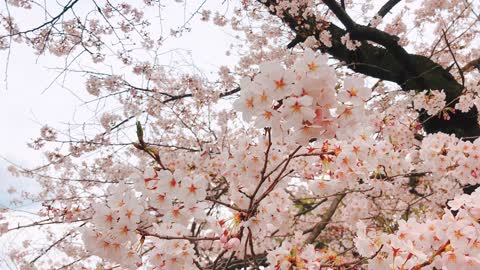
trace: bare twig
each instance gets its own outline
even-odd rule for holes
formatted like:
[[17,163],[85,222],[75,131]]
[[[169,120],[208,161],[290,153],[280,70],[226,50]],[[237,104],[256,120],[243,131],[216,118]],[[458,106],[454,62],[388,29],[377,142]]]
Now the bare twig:
[[462,82],[462,86],[465,86],[465,79],[462,68],[460,66],[456,59],[454,52],[453,52],[450,44],[447,37],[446,32],[445,30],[441,30],[443,31],[443,35],[447,46],[455,64],[458,69]]

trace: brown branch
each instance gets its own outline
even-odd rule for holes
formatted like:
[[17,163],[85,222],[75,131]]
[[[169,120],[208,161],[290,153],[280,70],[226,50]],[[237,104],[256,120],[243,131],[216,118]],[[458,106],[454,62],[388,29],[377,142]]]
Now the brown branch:
[[[245,264],[245,260],[243,259],[234,259],[231,255],[227,260],[226,258],[223,260],[218,260],[216,265],[210,265],[205,268],[206,269],[210,269],[214,270],[220,268],[218,267],[224,266],[224,269],[228,270],[232,270],[243,269]],[[248,261],[249,260],[254,261],[254,265],[262,266],[264,267],[268,265],[267,256],[267,254],[263,253],[261,254],[257,254],[254,256],[247,256]]]
[[[228,251],[226,249],[222,251],[217,257],[214,261],[212,266],[210,267],[214,270],[218,269],[217,268],[217,265],[220,261],[222,257],[223,259],[223,255]],[[210,268],[209,266],[208,268]]]
[[187,240],[191,242],[202,241],[215,241],[220,239],[220,237],[201,237],[181,236],[171,236],[161,235],[153,233],[150,233],[144,230],[138,230],[139,233],[143,236],[149,236],[164,240]]
[[[172,97],[167,99],[162,102],[163,103],[165,104],[170,102],[188,97],[193,97],[193,95],[192,93],[189,93],[185,94],[176,96],[172,96]],[[224,92],[219,95],[219,97],[224,97],[229,96],[236,93],[240,91],[240,87],[238,87],[234,89],[229,91]]]
[[[250,238],[249,244],[250,242],[250,251],[253,258],[253,263],[255,268],[254,268],[255,270],[260,269],[256,259],[256,255],[254,251],[253,240],[253,236],[252,232],[250,228],[248,228],[248,233],[249,231],[248,238],[249,240]],[[246,252],[245,253],[246,255]]]
[[426,261],[411,268],[410,270],[419,270],[426,266],[430,265],[432,263],[436,256],[437,256],[444,252],[449,244],[450,244],[450,240],[448,240],[448,241],[441,245],[430,258]]
[[459,73],[461,77],[462,82],[462,86],[465,86],[465,78],[462,69],[456,59],[454,52],[453,52],[449,41],[446,35],[446,31],[445,30],[441,30],[443,31],[443,36],[444,38],[449,51],[453,59],[454,63],[458,69]]
[[87,256],[83,257],[81,257],[71,262],[60,267],[55,269],[56,270],[68,269],[73,265],[89,257]]
[[308,208],[301,211],[296,214],[295,213],[295,217],[298,217],[306,214],[314,210],[319,206],[328,200],[329,199],[325,198],[321,200]]
[[313,243],[320,234],[325,228],[333,216],[340,203],[346,195],[347,194],[340,194],[334,198],[328,210],[323,215],[321,221],[316,224],[313,228],[311,232],[306,241],[306,243],[311,244]]
[[[31,261],[30,261],[29,265],[33,266],[38,259],[39,259],[54,247],[63,241],[74,233],[76,231],[70,231],[70,232],[66,234],[62,237],[56,241],[52,243],[49,247],[45,249],[37,256]],[[86,223],[86,222],[82,224],[78,227],[83,227]]]
[[[8,232],[25,228],[34,227],[38,227],[46,225],[61,224],[65,224],[65,221],[61,220],[52,220],[52,218],[47,218],[49,219],[45,219],[38,222],[28,223],[30,224],[20,225],[18,223],[17,227],[10,228],[7,232]],[[68,222],[71,223],[85,221],[90,220],[90,218],[86,218],[84,219],[76,220]]]
[[[289,174],[288,173],[284,175],[284,173],[288,167],[288,166],[290,162],[294,157],[297,152],[303,147],[299,146],[285,159],[285,163],[283,167],[280,171],[277,176],[270,185],[265,192],[260,195],[258,199],[254,202],[252,208],[251,206],[249,210],[251,215],[255,211],[260,203],[264,198],[268,196],[268,195],[275,187],[280,181],[284,177]],[[272,172],[277,170],[275,168]],[[252,200],[254,199],[253,197]]]
[[264,158],[264,162],[260,175],[260,181],[252,194],[250,198],[249,209],[250,212],[251,210],[252,212],[255,199],[255,197],[263,184],[268,178],[270,174],[266,176],[265,174],[267,169],[269,153],[272,145],[271,134],[271,130],[272,129],[268,128],[266,130],[268,138],[268,143],[267,148],[265,152]]
[[476,68],[480,70],[480,57],[478,58],[473,60],[466,64],[462,69],[463,72],[469,72]]
[[206,201],[210,201],[216,204],[219,204],[229,208],[238,212],[246,212],[246,210],[239,208],[229,204],[215,199],[216,198],[210,197],[206,197],[205,199]]
[[383,248],[383,245],[381,245],[379,249],[372,255],[369,257],[361,258],[357,260],[343,263],[339,264],[323,265],[320,266],[320,269],[324,268],[331,269],[331,268],[338,269],[358,269],[357,265],[358,266],[361,264],[365,263],[365,262],[374,258],[378,255]]

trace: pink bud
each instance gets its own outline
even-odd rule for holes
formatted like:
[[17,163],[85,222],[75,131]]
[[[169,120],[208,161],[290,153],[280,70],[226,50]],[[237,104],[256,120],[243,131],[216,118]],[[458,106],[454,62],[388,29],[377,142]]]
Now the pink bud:
[[480,217],[480,207],[475,207],[477,208],[471,208],[469,211],[471,215],[475,218],[479,219]]
[[225,247],[227,250],[236,249],[240,246],[240,239],[236,238],[231,238],[225,245]]

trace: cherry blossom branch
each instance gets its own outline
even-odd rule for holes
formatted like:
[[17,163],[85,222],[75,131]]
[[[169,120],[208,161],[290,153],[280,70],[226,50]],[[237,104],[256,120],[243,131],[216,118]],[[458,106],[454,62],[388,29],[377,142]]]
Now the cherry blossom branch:
[[[275,179],[272,183],[267,189],[253,204],[253,209],[256,209],[260,203],[274,188],[283,177],[284,176],[283,174],[286,170],[290,162],[298,151],[302,148],[302,146],[298,146],[285,160],[284,166],[283,167]],[[275,171],[277,170],[275,168],[272,172],[272,174],[274,170]],[[279,166],[275,167],[279,169]],[[254,199],[252,196],[252,200]],[[252,208],[249,209],[252,210]]]
[[321,196],[303,197],[299,198],[295,198],[295,200],[322,200],[326,198],[335,197],[341,195],[345,195],[351,193],[358,193],[356,192],[364,193],[370,191],[374,189],[374,187],[370,187],[372,188],[362,189],[358,189],[346,190],[342,192],[339,192],[327,195]]
[[[222,262],[218,261],[214,268],[213,264],[205,268],[206,269],[210,269],[214,270],[220,268],[218,267],[224,266],[223,270],[232,270],[243,269],[244,267],[244,259],[238,259],[234,260],[231,256],[229,258]],[[248,256],[247,259],[250,260],[255,260],[254,264],[256,263],[259,267],[262,266],[264,267],[268,265],[267,258],[267,254],[263,253],[261,254],[257,254],[254,256]]]
[[269,154],[272,143],[271,138],[271,130],[272,129],[268,128],[266,130],[268,138],[268,142],[267,148],[265,152],[264,159],[264,163],[260,173],[261,178],[256,188],[252,194],[250,198],[249,209],[251,210],[253,205],[254,205],[255,200],[254,202],[255,197],[263,184],[268,178],[270,174],[266,176],[265,174],[267,167],[269,158]]
[[[458,15],[457,17],[450,22],[449,21],[449,25],[447,26],[445,31],[448,32],[455,24],[458,20],[460,18],[464,15],[464,14],[469,8],[471,4],[468,4]],[[432,47],[432,48],[431,52],[428,58],[430,59],[435,55],[444,50],[445,48],[442,49],[436,52],[435,52],[437,47],[438,47],[442,40],[442,37],[439,37],[437,41]]]
[[[230,256],[225,265],[225,266],[224,270],[232,269],[230,268],[229,267],[229,266],[234,257],[236,253],[236,251],[232,252]],[[239,261],[243,264],[244,267],[245,265],[245,260],[244,260]]]
[[221,259],[222,257],[223,259],[223,255],[228,252],[226,249],[222,251],[217,257],[214,261],[212,267],[213,270],[216,270],[217,269],[217,265],[218,263]]
[[330,152],[312,153],[308,153],[298,154],[294,156],[294,158],[301,157],[316,156],[323,157],[329,155],[334,155],[334,151],[330,151]]
[[325,228],[333,216],[340,203],[346,195],[347,194],[340,194],[334,198],[328,210],[322,216],[322,217],[321,221],[316,224],[313,228],[310,234],[306,240],[306,243],[311,244],[315,241],[318,236]]
[[337,0],[323,0],[324,4],[328,6],[329,8],[336,16],[342,23],[346,28],[349,31],[353,31],[356,25],[356,24],[346,12],[336,1]]
[[72,9],[73,7],[79,0],[72,0],[74,1],[69,1],[64,7],[62,11],[50,20],[45,22],[42,24],[38,26],[28,30],[11,33],[9,35],[1,36],[0,35],[0,39],[5,37],[14,36],[25,34],[29,33],[34,32],[50,24],[53,28],[53,26],[67,11]]
[[60,267],[55,269],[55,270],[70,269],[68,268],[75,264],[89,257],[90,256],[84,256],[86,257],[81,257],[71,262]]
[[[264,164],[261,171],[261,179],[264,180],[265,178],[265,173],[267,168],[268,162],[269,152],[272,145],[271,134],[271,128],[266,128],[266,132],[268,137],[267,148],[265,152],[264,160]],[[253,197],[255,196],[256,192],[254,192]],[[257,189],[256,191],[258,191]]]
[[[131,142],[107,143],[100,142],[96,142],[92,139],[93,140],[53,140],[50,142],[61,143],[77,144],[82,145],[91,145],[110,146],[128,146],[132,144]],[[184,146],[175,145],[171,144],[156,143],[150,142],[146,142],[144,143],[151,146],[155,146],[167,148],[171,148],[177,150],[185,150],[191,152],[200,152],[201,150]]]
[[[54,242],[48,247],[45,249],[37,256],[32,260],[30,261],[29,265],[33,266],[38,259],[39,259],[54,247],[63,241],[67,238],[71,236],[74,232],[75,231],[70,231],[70,232],[66,234],[62,237]],[[86,223],[86,222],[82,224],[78,227],[83,227]]]
[[[46,225],[59,224],[65,224],[65,221],[59,221],[53,220],[52,222],[52,218],[48,218],[50,219],[45,219],[41,221],[28,224],[24,225],[17,225],[17,227],[10,228],[7,232],[8,232],[25,228],[33,227],[38,226],[38,227]],[[71,223],[76,222],[80,222],[90,220],[90,218],[86,218],[84,219],[76,220],[69,222]]]
[[219,204],[229,208],[238,212],[247,212],[247,210],[236,207],[229,204],[215,199],[211,197],[206,197],[205,200],[213,202],[217,204]]
[[383,245],[381,245],[379,249],[372,255],[368,257],[362,258],[359,259],[354,261],[342,263],[341,264],[321,265],[319,269],[327,268],[328,269],[334,268],[335,269],[359,269],[356,267],[376,257],[380,253],[383,248]]
[[138,229],[140,230],[136,230],[143,236],[149,236],[164,240],[187,240],[191,242],[202,241],[213,241],[220,240],[220,237],[201,237],[181,236],[172,236],[160,235],[155,233],[151,233],[147,232],[144,230]]
[[[256,257],[257,257],[254,251],[253,240],[253,236],[252,232],[250,228],[248,228],[249,233],[248,236],[249,240],[250,238],[249,244],[250,242],[250,251],[253,258],[253,263],[255,268],[253,269],[259,269],[259,264],[257,262]],[[245,253],[246,255],[246,252]]]
[[[298,146],[294,151],[293,156],[290,157],[290,156],[283,160],[277,166],[264,176],[266,178],[268,178],[270,176],[281,167],[284,163],[288,162],[295,157],[295,153],[299,151],[302,146]],[[285,166],[284,168],[286,168]]]
[[[374,41],[388,49],[393,55],[406,69],[410,76],[420,79],[421,86],[425,84],[422,77],[419,77],[420,72],[418,72],[416,67],[410,59],[408,54],[405,49],[398,44],[398,37],[389,34],[378,29],[356,24],[346,12],[338,4],[335,0],[323,0],[323,1],[343,24],[354,39]],[[427,88],[424,85],[423,88]]]
[[[189,93],[185,94],[176,96],[172,96],[172,97],[167,99],[162,102],[163,103],[165,104],[170,102],[188,97],[193,97],[193,95],[192,93]],[[240,88],[238,87],[234,89],[229,91],[224,92],[219,95],[219,97],[224,97],[232,95],[240,91]]]
[[403,216],[405,216],[405,219],[408,220],[412,206],[413,206],[419,202],[423,200],[428,198],[428,197],[433,195],[434,193],[432,192],[430,193],[422,196],[409,203],[408,202],[407,208],[406,208]]
[[444,252],[449,245],[450,244],[450,240],[448,240],[448,241],[441,245],[430,258],[426,261],[411,268],[410,270],[419,270],[428,265],[432,264],[436,256],[437,256]]
[[[248,258],[247,260],[248,248],[249,241],[250,242],[252,241],[250,231],[247,235],[244,246],[244,252],[243,257],[244,269],[247,269],[247,263],[250,264]],[[244,228],[241,228],[241,233],[239,234],[243,234]]]
[[325,198],[321,200],[308,208],[301,211],[296,214],[295,213],[295,217],[298,217],[306,214],[316,209],[317,207],[321,205],[329,199]]

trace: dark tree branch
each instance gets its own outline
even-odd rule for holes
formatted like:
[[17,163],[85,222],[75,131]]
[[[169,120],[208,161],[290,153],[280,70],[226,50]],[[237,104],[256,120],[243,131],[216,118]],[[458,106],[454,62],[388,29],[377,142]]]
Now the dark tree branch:
[[[397,83],[406,91],[411,90],[422,91],[426,89],[439,90],[444,90],[446,94],[446,103],[454,107],[464,88],[447,70],[427,57],[408,53],[403,47],[398,44],[398,37],[370,27],[356,24],[340,6],[337,2],[330,0],[323,0],[345,26],[347,30],[342,29],[334,24],[325,22],[312,15],[304,20],[299,20],[285,11],[279,18],[295,33],[298,44],[310,36],[314,36],[318,39],[321,32],[326,29],[332,36],[332,46],[328,47],[322,44],[317,49],[329,54],[336,59],[345,63],[349,68],[355,72],[383,80]],[[480,130],[477,120],[477,110],[474,108],[466,114],[456,110],[449,121],[442,118],[432,117],[426,121],[427,117],[421,120],[425,131],[429,133],[442,132],[449,134],[454,134],[458,137],[471,137],[480,135]],[[355,51],[348,50],[341,42],[341,38],[349,32],[352,38],[362,41],[372,41],[382,46],[373,45],[365,42]],[[276,0],[268,0],[260,2],[268,7],[274,7],[278,4]],[[275,9],[268,9],[272,15],[277,15]]]
[[349,31],[353,30],[356,24],[346,12],[344,8],[337,3],[336,0],[323,0],[323,1],[342,23],[346,28]]
[[335,0],[322,0],[342,23],[350,34],[352,38],[360,40],[367,40],[375,42],[383,46],[393,54],[397,61],[401,62],[402,65],[411,76],[418,77],[418,73],[415,66],[410,60],[408,52],[398,44],[398,37],[389,34],[372,27],[356,24],[346,12],[339,5]]
[[[229,258],[224,258],[224,259],[220,261],[215,265],[210,265],[205,268],[206,269],[210,269],[212,270],[219,269],[236,270],[243,269],[245,265],[245,260],[243,259],[233,259],[227,264]],[[255,264],[259,266],[264,266],[262,267],[268,266],[267,255],[268,254],[263,253],[261,254],[257,254],[254,256],[248,256],[248,260],[256,261],[255,262]]]
[[402,0],[390,0],[386,2],[377,13],[377,15],[383,18],[388,12],[390,12],[393,7],[401,1]]

